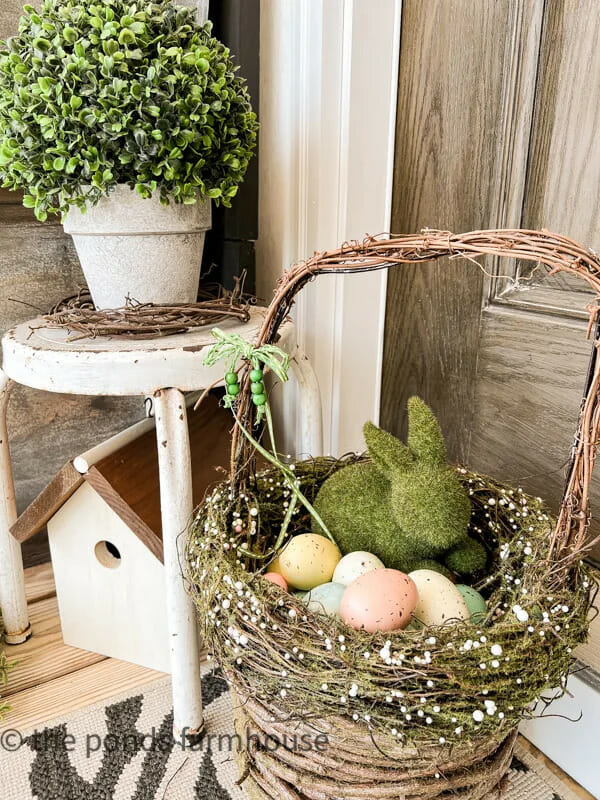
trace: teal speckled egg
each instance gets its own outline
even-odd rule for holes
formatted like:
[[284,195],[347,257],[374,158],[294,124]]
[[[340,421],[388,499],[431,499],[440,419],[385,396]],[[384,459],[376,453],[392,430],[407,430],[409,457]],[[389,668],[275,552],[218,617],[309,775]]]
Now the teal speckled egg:
[[304,601],[307,605],[309,610],[315,613],[320,613],[338,617],[340,616],[340,605],[346,586],[333,582],[330,582],[320,585],[305,593]]
[[456,587],[462,596],[467,606],[472,622],[477,623],[483,619],[487,610],[486,602],[482,595],[476,590],[469,586],[461,584],[457,584]]

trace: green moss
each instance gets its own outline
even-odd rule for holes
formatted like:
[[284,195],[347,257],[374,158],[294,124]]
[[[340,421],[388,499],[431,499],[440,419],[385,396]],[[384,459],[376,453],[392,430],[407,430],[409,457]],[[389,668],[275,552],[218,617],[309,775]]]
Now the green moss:
[[[6,685],[8,678],[8,670],[10,665],[8,663],[5,654],[0,649],[0,688]],[[0,698],[0,721],[9,710],[10,710],[8,705]],[[0,637],[2,636],[3,630],[1,614],[0,615]]]
[[377,555],[387,567],[408,572],[415,568],[419,560],[427,554],[416,552],[412,542],[404,536],[393,517],[390,505],[390,483],[372,463],[350,465],[335,473],[325,482],[316,499],[315,506],[343,553],[363,550]]
[[407,442],[409,449],[422,464],[428,464],[432,466],[443,467],[447,465],[447,456],[445,443],[441,429],[435,416],[429,407],[418,397],[414,396],[408,400],[409,429]]
[[455,472],[447,463],[443,435],[433,412],[418,398],[414,397],[409,400],[409,425],[408,446],[371,423],[365,424],[364,433],[372,463],[353,464],[336,473],[325,482],[316,499],[315,507],[344,553],[360,550],[372,551],[389,567],[408,572],[428,562],[430,567],[444,564],[458,574],[468,576],[483,568],[486,563],[486,549],[466,535],[472,510],[470,501]]
[[454,572],[460,575],[470,575],[483,569],[485,566],[487,558],[486,552],[482,545],[467,536],[465,536],[462,542],[454,547],[450,552],[445,555],[445,564]]

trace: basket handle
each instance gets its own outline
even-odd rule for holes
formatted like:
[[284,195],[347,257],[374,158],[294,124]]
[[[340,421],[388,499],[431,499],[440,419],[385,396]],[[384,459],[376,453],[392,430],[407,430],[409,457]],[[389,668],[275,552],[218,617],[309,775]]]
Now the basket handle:
[[[277,342],[279,328],[291,309],[296,295],[304,285],[320,274],[367,272],[409,263],[430,262],[446,256],[467,258],[479,266],[476,256],[489,255],[515,258],[541,264],[550,275],[560,272],[573,273],[588,283],[598,297],[598,301],[587,306],[590,319],[588,339],[600,310],[600,260],[594,253],[568,238],[545,231],[499,229],[478,231],[455,235],[446,231],[425,230],[419,234],[388,237],[369,237],[362,241],[347,242],[337,249],[314,254],[311,258],[294,266],[284,273],[277,286],[257,339],[258,346]],[[550,560],[557,580],[561,579],[595,542],[587,542],[590,518],[589,501],[590,482],[595,459],[596,439],[600,425],[600,358],[596,358],[598,341],[596,337],[563,496],[556,526],[551,536]],[[235,427],[232,445],[232,479],[235,485],[243,484],[248,477],[252,457],[247,443]],[[253,416],[248,370],[243,374],[238,414],[246,426],[251,425]]]

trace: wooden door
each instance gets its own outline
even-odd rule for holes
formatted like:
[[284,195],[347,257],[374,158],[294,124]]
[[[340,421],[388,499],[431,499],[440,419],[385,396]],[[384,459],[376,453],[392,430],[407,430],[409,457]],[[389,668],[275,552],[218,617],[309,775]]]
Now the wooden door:
[[[600,119],[600,7],[595,0],[501,0],[477,3],[466,0],[406,0],[403,9],[392,230],[400,233],[431,227],[456,231],[500,227],[549,228],[600,250],[600,216],[598,209],[600,158],[597,130]],[[572,441],[590,349],[585,337],[587,292],[577,280],[545,279],[524,264],[490,259],[481,268],[460,261],[394,271],[389,279],[382,401],[382,425],[403,434],[405,399],[417,392],[439,413],[453,458],[544,496],[556,510],[561,495],[566,461]],[[600,510],[598,484],[593,499]]]
[[[600,142],[597,131],[600,120],[600,4],[595,0],[427,0],[403,0],[392,229],[400,234],[428,227],[458,232],[483,228],[546,228],[572,237],[600,252]],[[558,507],[584,385],[591,344],[586,341],[586,306],[592,299],[583,286],[571,279],[546,279],[526,264],[488,259],[478,266],[461,260],[392,270],[388,284],[382,394],[382,426],[404,435],[406,399],[415,392],[428,401],[439,415],[452,458],[544,497],[555,511]],[[589,644],[577,654],[595,669],[582,673],[570,683],[575,696],[560,712],[575,717],[584,705],[584,720],[568,732],[545,721],[527,728],[527,735],[587,787],[600,790],[589,747],[594,737],[594,715],[600,713],[600,625],[597,621]],[[597,473],[591,498],[596,515],[592,533],[600,533],[600,477]],[[590,555],[600,561],[600,546]]]

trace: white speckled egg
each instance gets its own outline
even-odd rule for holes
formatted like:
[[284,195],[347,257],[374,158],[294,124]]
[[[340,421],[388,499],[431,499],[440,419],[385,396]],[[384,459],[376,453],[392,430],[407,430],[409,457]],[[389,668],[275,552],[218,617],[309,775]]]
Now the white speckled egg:
[[291,539],[279,556],[279,570],[290,586],[298,589],[307,590],[331,581],[334,570],[341,557],[341,553],[336,545],[323,535],[309,533],[298,535]]
[[385,566],[381,560],[376,556],[366,551],[354,551],[342,557],[335,569],[332,580],[339,584],[348,585],[362,575],[376,569],[381,569]]
[[460,592],[448,578],[437,572],[427,569],[420,569],[409,573],[409,577],[415,582],[418,591],[419,597],[413,616],[420,622],[427,626],[437,626],[460,620],[469,620],[470,614],[467,605]]
[[304,597],[304,602],[306,602],[310,611],[325,614],[332,616],[340,617],[340,608],[342,597],[345,591],[346,587],[340,583],[330,582],[318,586],[306,593]]

